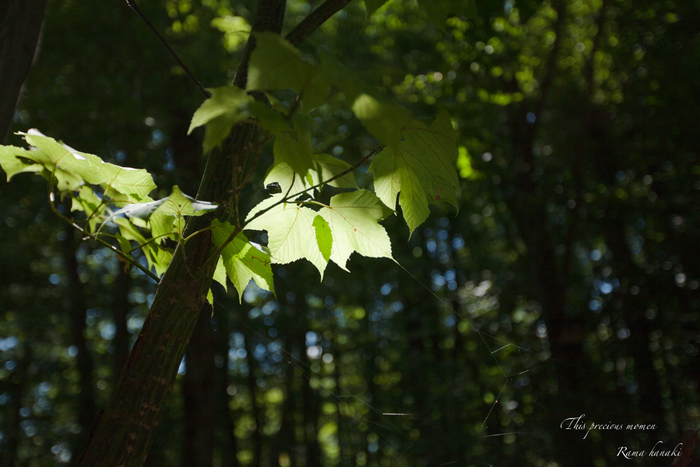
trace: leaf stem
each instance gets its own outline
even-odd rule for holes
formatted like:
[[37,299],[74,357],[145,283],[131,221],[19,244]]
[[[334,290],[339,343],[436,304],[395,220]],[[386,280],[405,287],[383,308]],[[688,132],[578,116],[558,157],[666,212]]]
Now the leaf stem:
[[208,227],[198,230],[187,236],[182,238],[182,243],[185,244],[193,237],[206,231],[212,230],[212,226],[210,224]]
[[121,251],[117,248],[100,238],[92,234],[74,222],[73,220],[62,214],[57,210],[53,202],[53,187],[51,187],[49,200],[51,209],[57,216],[68,223],[81,233],[85,237],[91,238],[109,249],[124,259],[129,263],[139,269],[155,281],[159,282],[160,278],[142,265],[129,254]]
[[381,144],[371,151],[353,166],[326,180],[292,195],[287,194],[292,190],[290,189],[283,199],[258,212],[244,223],[243,227],[267,212],[280,204],[287,202],[290,199],[295,198],[311,190],[324,186],[331,182],[344,176],[358,168],[361,165],[379,152],[384,147]]
[[178,64],[185,72],[206,98],[210,98],[211,94],[206,90],[200,82],[184,63],[162,35],[158,31],[148,18],[147,18],[136,4],[135,0],[126,0],[127,5],[132,8],[155,34],[174,58]]
[[302,204],[313,204],[330,209],[332,209],[331,207],[325,204],[312,199],[313,200],[307,200],[302,202]]
[[283,118],[286,120],[290,120],[298,109],[303,97],[304,91],[303,93],[303,89],[297,96],[293,104],[290,108],[288,114]]

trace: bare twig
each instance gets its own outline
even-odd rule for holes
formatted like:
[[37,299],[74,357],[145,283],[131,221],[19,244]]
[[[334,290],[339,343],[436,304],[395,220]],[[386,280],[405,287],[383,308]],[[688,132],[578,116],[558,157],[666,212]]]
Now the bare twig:
[[129,263],[139,269],[155,281],[159,282],[160,278],[142,265],[129,254],[121,251],[112,245],[100,238],[92,234],[85,229],[74,222],[73,220],[62,214],[57,210],[53,202],[53,186],[50,191],[50,198],[49,198],[51,209],[57,216],[68,223],[81,233],[84,237],[91,238],[109,249]]
[[317,8],[288,33],[284,38],[297,48],[308,36],[319,28],[322,24],[353,0],[327,0]]
[[207,98],[211,97],[211,95],[189,69],[184,63],[162,35],[158,31],[148,18],[147,18],[136,4],[135,0],[126,0],[126,2],[143,20],[147,25],[156,35],[176,61],[198,88],[203,95]]

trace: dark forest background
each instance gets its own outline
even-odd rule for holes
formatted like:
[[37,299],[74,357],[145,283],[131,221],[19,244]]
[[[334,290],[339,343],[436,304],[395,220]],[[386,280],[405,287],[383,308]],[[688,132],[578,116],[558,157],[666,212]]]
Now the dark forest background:
[[[239,305],[237,296],[217,289],[215,305],[202,313],[148,461],[149,466],[564,466],[671,465],[673,458],[625,460],[618,455],[620,446],[630,450],[673,449],[686,431],[699,429],[700,202],[700,5],[697,1],[581,0],[477,2],[477,9],[438,24],[426,21],[412,1],[394,0],[369,19],[355,1],[324,25],[301,49],[312,56],[327,52],[426,120],[446,108],[459,131],[460,209],[435,209],[427,222],[411,235],[396,216],[386,221],[397,263],[353,256],[349,273],[330,266],[322,283],[309,262],[275,268],[277,298],[250,285]],[[0,186],[0,467],[70,465],[78,459],[95,415],[108,398],[153,298],[155,283],[134,268],[128,272],[110,251],[81,239],[49,211],[45,181],[22,174]],[[115,163],[149,169],[166,196],[174,183],[194,196],[201,168],[201,132],[186,136],[191,116],[203,98],[143,23],[121,0],[90,2],[49,0],[39,49],[14,116],[11,132],[32,128]],[[141,6],[206,87],[230,83],[254,8],[250,0],[154,0]],[[354,161],[376,144],[337,93],[315,112],[315,148]],[[562,420],[585,414],[584,422],[622,424],[625,429],[582,431],[561,429]],[[288,0],[287,31],[316,6],[303,0]],[[265,195],[260,171],[249,206]],[[369,187],[373,180],[360,169],[359,182]],[[6,144],[23,145],[17,135],[9,134]],[[626,429],[627,424],[655,425],[646,429]],[[262,162],[273,161],[268,147]]]

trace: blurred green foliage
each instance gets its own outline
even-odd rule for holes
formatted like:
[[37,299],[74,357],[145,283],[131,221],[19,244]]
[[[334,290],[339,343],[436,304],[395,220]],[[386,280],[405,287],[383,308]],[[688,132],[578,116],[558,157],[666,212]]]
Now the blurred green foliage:
[[[275,269],[277,297],[250,287],[239,306],[235,292],[216,291],[212,329],[226,337],[213,356],[219,384],[213,389],[229,411],[216,413],[214,465],[231,465],[231,427],[239,465],[321,466],[544,465],[619,465],[618,446],[648,451],[657,441],[675,447],[685,429],[698,429],[698,321],[700,317],[698,107],[700,48],[697,5],[691,2],[603,0],[481,2],[474,12],[456,12],[443,24],[428,23],[414,2],[393,0],[368,19],[361,4],[351,3],[301,46],[301,52],[317,58],[326,53],[427,120],[446,109],[457,129],[462,196],[458,210],[438,207],[409,240],[395,240],[391,253],[400,265],[354,256],[349,263],[352,275],[329,266],[320,285],[311,264],[297,263]],[[185,136],[201,97],[137,17],[123,3],[56,0],[49,5],[41,50],[16,115],[14,132],[36,127],[90,153],[156,174],[159,188],[178,184],[188,194],[196,190],[203,133]],[[84,395],[73,337],[71,271],[63,246],[72,239],[47,208],[45,182],[19,175],[11,185],[0,181],[0,314],[0,447],[3,465],[69,465],[90,428],[77,422]],[[75,250],[88,349],[94,365],[89,376],[99,408],[115,383],[116,330],[122,318],[133,341],[153,298],[154,283],[136,271],[120,286],[123,267],[107,249],[85,242]],[[232,78],[239,52],[238,31],[244,32],[255,8],[251,2],[169,0],[145,3],[143,8],[206,87],[219,86]],[[377,145],[349,108],[354,100],[337,91],[314,111],[314,150],[356,160]],[[186,390],[178,384],[149,461],[152,466],[179,466],[184,443]],[[587,421],[656,424],[656,430],[592,431],[588,439],[559,427],[562,420],[585,413]],[[299,22],[315,5],[291,0],[286,17],[288,29]],[[383,223],[392,238],[409,239],[408,228],[393,215]],[[265,197],[262,169],[252,182],[256,192],[243,201],[251,207]],[[116,302],[125,294],[129,305],[126,318],[115,317]],[[356,172],[359,187],[373,184],[365,170]],[[271,147],[262,155],[263,166],[272,163]]]

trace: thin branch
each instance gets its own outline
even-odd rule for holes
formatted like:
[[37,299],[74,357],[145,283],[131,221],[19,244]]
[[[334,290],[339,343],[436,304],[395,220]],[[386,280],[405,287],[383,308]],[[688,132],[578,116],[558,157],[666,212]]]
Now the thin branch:
[[71,219],[65,216],[58,211],[52,201],[53,189],[50,192],[50,202],[51,210],[60,218],[68,223],[81,233],[85,237],[91,238],[106,247],[125,260],[142,271],[156,282],[160,281],[159,277],[143,266],[130,255],[121,251],[112,245],[98,237],[92,234],[77,224]]
[[288,33],[285,37],[286,40],[296,47],[297,47],[311,34],[315,31],[332,16],[353,0],[327,0],[317,8]]
[[353,171],[376,154],[382,149],[383,145],[380,145],[370,152],[353,166],[338,174],[326,180],[292,195],[287,195],[282,199],[265,209],[260,211],[250,218],[243,226],[243,229],[248,224],[254,220],[280,204],[287,202],[290,199],[295,198],[309,191],[326,185],[333,181],[342,177]]
[[203,95],[207,98],[211,97],[211,95],[189,69],[184,63],[162,35],[158,31],[148,18],[147,18],[136,4],[135,0],[126,0],[127,4],[140,16],[147,25],[157,36],[179,65],[198,88]]
[[288,121],[292,118],[298,109],[302,100],[304,93],[303,89],[296,97],[295,101],[293,103],[284,119]]

